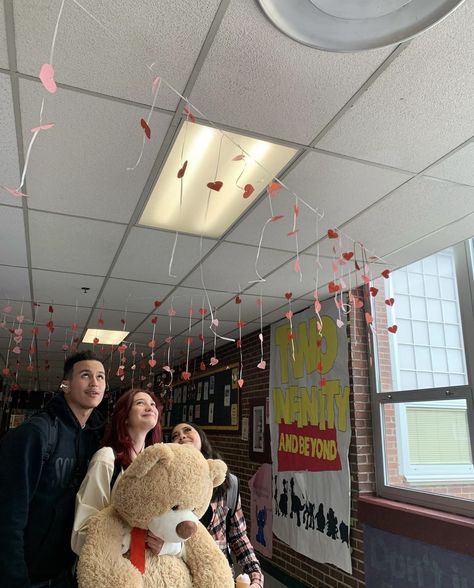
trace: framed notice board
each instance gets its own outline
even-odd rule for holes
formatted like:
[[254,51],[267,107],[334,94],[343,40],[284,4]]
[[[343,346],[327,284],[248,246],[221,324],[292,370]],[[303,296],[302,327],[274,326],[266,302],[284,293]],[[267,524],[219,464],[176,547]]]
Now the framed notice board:
[[163,410],[164,428],[167,429],[181,422],[194,423],[207,430],[239,431],[240,399],[240,392],[237,381],[239,377],[239,364],[233,364],[227,366],[202,372],[193,377],[188,381],[176,382],[165,401]]

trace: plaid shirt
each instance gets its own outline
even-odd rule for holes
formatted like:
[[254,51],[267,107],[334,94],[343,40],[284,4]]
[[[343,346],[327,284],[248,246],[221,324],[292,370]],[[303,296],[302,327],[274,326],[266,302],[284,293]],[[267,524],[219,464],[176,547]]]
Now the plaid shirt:
[[227,516],[229,509],[226,503],[225,495],[218,500],[212,500],[210,504],[213,513],[211,521],[207,529],[221,550],[227,555],[229,549],[235,556],[244,573],[248,574],[250,578],[252,588],[263,588],[264,581],[260,565],[246,532],[246,524],[241,505],[241,500],[239,495],[234,515],[228,518]]

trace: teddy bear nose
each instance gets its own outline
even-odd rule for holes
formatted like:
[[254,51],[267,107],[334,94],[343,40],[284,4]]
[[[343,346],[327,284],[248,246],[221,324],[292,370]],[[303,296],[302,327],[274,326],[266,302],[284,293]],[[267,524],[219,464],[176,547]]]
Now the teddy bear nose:
[[176,532],[178,536],[184,540],[189,539],[197,530],[197,526],[195,522],[189,521],[181,521],[176,527]]

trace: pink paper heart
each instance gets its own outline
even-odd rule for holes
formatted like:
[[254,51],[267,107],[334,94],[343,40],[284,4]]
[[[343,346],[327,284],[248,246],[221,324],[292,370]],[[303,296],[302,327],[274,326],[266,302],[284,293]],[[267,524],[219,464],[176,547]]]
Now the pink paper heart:
[[291,311],[287,311],[285,315],[288,320],[291,320],[293,316],[293,312]]
[[365,319],[367,323],[367,324],[371,324],[373,322],[373,318],[371,314],[367,312],[365,314]]
[[215,357],[211,357],[209,362],[211,366],[214,366],[218,364],[219,362],[219,360]]
[[122,352],[126,351],[127,347],[125,344],[121,344],[117,349],[120,353],[124,353]]
[[16,319],[19,323],[22,323],[24,319],[24,315],[18,315],[17,314]]
[[266,367],[266,362],[265,360],[261,360],[257,365],[257,368],[264,370]]
[[162,369],[167,372],[170,373],[171,373],[171,369],[169,365],[164,365]]
[[6,329],[6,323],[7,322],[3,321],[1,322],[0,323],[0,328],[5,329]]
[[219,320],[216,318],[215,317],[212,321],[212,325],[216,326],[216,328],[219,324]]
[[14,330],[14,334],[18,336],[23,334],[23,329],[22,328],[18,328]]
[[240,388],[242,388],[244,384],[244,379],[241,378],[237,380],[237,382]]
[[370,282],[370,277],[368,275],[364,274],[363,276],[362,274],[362,278],[365,284],[369,284]]
[[15,343],[19,344],[22,340],[24,338],[20,335],[18,336],[16,336],[12,339],[14,339]]
[[12,306],[10,305],[5,306],[2,310],[2,312],[9,314],[12,310]]
[[339,329],[340,328],[343,326],[344,326],[344,322],[342,320],[338,319],[337,319],[336,323]]
[[300,271],[300,264],[299,259],[296,259],[294,263],[293,268],[295,273],[299,273]]
[[2,369],[2,374],[5,376],[9,376],[11,372],[10,373],[10,368],[6,367]]
[[153,358],[148,360],[148,363],[151,368],[155,367],[157,362],[156,359]]
[[40,68],[39,78],[46,90],[51,93],[55,93],[57,90],[57,86],[54,79],[54,67],[50,64],[46,63]]
[[62,347],[63,350],[66,351],[69,349],[69,345],[68,344],[64,344]]
[[181,375],[183,380],[189,380],[191,376],[191,372],[187,371],[183,371]]
[[174,308],[170,308],[169,310],[168,308],[168,314],[171,318],[172,317],[176,315],[176,310]]
[[21,348],[19,346],[15,346],[12,350],[12,352],[16,354],[20,354],[21,352]]
[[10,188],[5,186],[1,186],[2,188],[8,192],[13,196],[19,198],[23,197],[27,197],[28,195],[19,191],[16,189]]
[[358,309],[363,307],[363,301],[356,297],[353,297],[353,303],[354,307]]
[[36,127],[33,127],[31,130],[32,133],[38,132],[42,130],[47,130],[54,127],[55,125],[55,123],[46,123],[48,124],[43,124]]
[[319,300],[315,300],[314,304],[315,312],[318,313],[321,311],[321,304]]

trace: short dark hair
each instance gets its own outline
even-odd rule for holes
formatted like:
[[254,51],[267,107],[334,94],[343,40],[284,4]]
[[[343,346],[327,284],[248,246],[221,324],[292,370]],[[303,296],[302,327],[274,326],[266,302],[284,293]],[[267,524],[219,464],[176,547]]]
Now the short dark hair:
[[102,363],[102,361],[94,352],[90,350],[86,350],[75,353],[69,356],[66,360],[64,364],[63,379],[69,379],[72,373],[74,365],[80,361],[93,360]]

